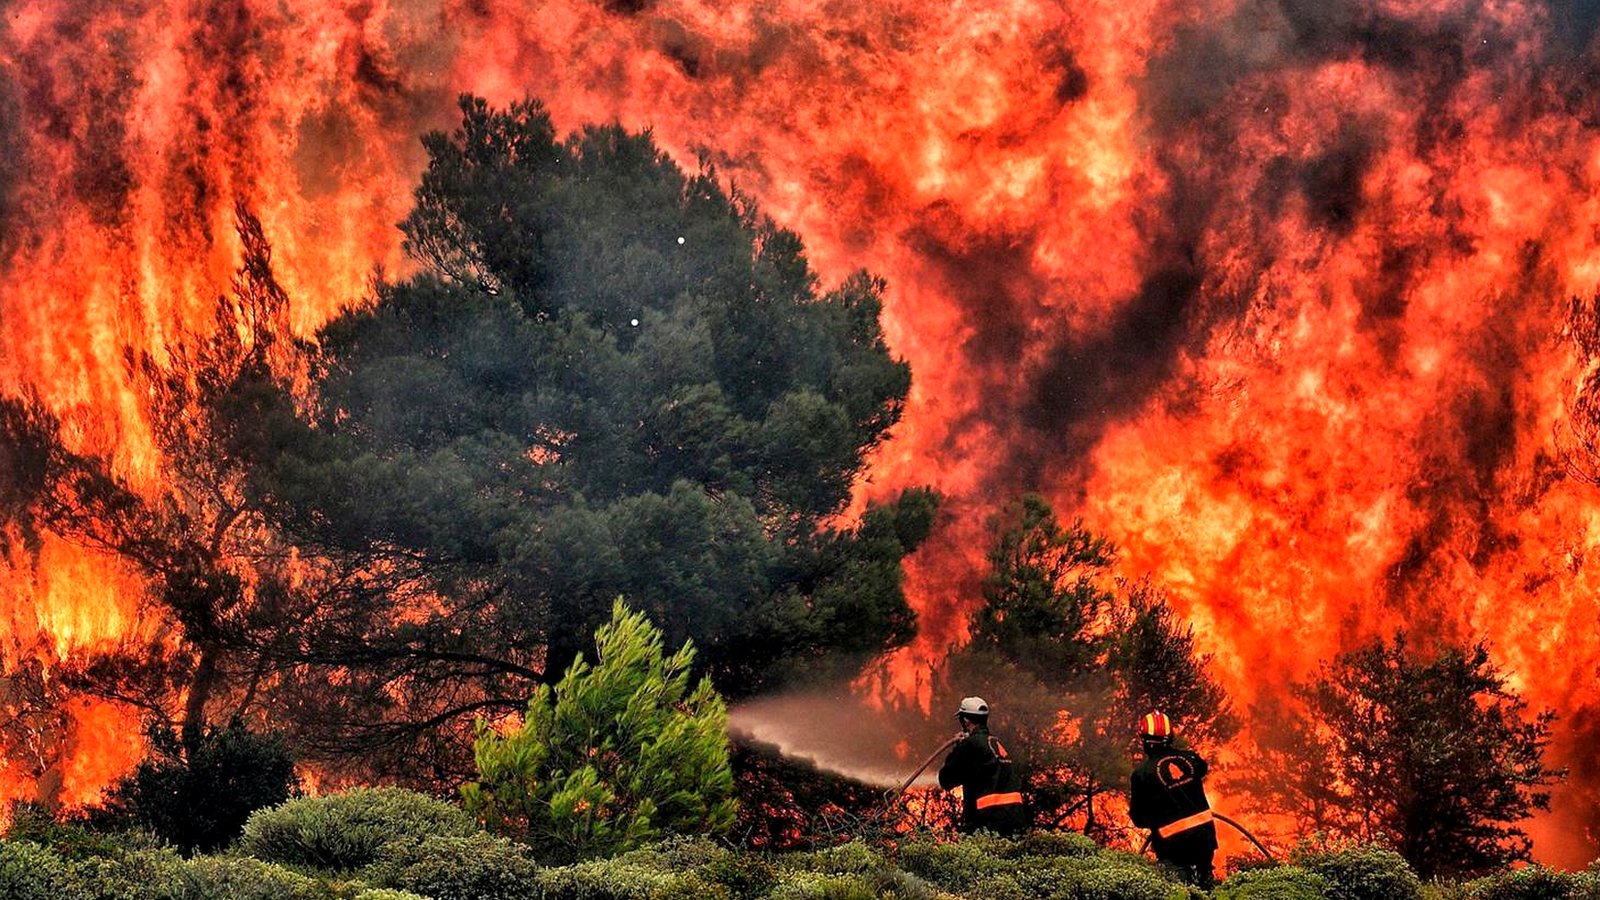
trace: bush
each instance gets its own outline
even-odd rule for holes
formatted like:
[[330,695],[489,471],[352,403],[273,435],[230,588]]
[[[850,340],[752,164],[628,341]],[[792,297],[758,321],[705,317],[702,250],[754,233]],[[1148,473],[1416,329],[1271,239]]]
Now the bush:
[[879,895],[868,880],[858,875],[827,874],[809,871],[792,871],[784,874],[769,896],[773,900],[877,900]]
[[1103,853],[1094,857],[1078,859],[1063,858],[1041,865],[1019,865],[1011,874],[1011,878],[1028,896],[1051,900],[1167,900],[1168,896],[1181,887],[1166,879],[1149,864],[1134,856]]
[[1002,874],[1010,869],[994,851],[994,839],[979,837],[969,837],[950,843],[943,843],[928,839],[919,839],[902,845],[895,854],[895,862],[901,868],[947,891],[962,892],[978,881],[991,875]]
[[356,894],[352,900],[431,900],[429,898],[402,890],[383,888],[372,888],[363,890]]
[[249,857],[227,856],[195,857],[187,863],[187,885],[181,900],[329,900],[331,894],[314,880],[276,865]]
[[189,866],[172,849],[128,852],[112,856],[87,858],[72,865],[73,871],[81,883],[90,887],[96,900],[186,900],[193,895]]
[[662,635],[642,614],[631,612],[619,600],[614,604],[611,621],[596,632],[597,664],[576,660],[556,686],[542,685],[529,703],[522,728],[503,734],[481,723],[474,753],[480,779],[461,788],[468,808],[492,829],[524,839],[557,861],[616,855],[672,833],[718,833],[732,825],[735,813],[725,705],[708,679],[692,680],[693,646],[686,644],[669,658],[664,654]]
[[1097,855],[1103,849],[1094,840],[1083,834],[1076,832],[1054,831],[1033,831],[1025,834],[1014,840],[1014,855],[1019,856],[1085,858]]
[[1499,873],[1469,883],[1464,895],[1471,900],[1576,900],[1586,887],[1592,887],[1584,874],[1559,872],[1537,865],[1531,865],[1517,870]]
[[684,900],[730,898],[732,894],[726,887],[711,883],[695,875],[668,871],[634,860],[614,859],[581,863],[560,868],[547,869],[540,873],[539,884],[543,900],[665,900],[670,897]]
[[1285,865],[1273,867],[1251,869],[1238,873],[1217,887],[1212,894],[1213,900],[1322,900],[1329,884],[1323,877],[1299,866]]
[[352,870],[374,863],[385,848],[393,844],[415,843],[430,837],[466,837],[478,830],[470,818],[455,806],[415,792],[391,787],[357,789],[342,793],[295,799],[272,809],[258,811],[246,822],[241,850],[262,860],[331,871]]
[[438,900],[519,900],[538,895],[539,868],[523,846],[509,840],[480,832],[467,837],[439,836],[426,838],[417,843],[399,843],[386,848],[381,859],[364,873],[368,879],[380,885],[406,890]]
[[1326,880],[1326,897],[1330,900],[1421,900],[1422,888],[1420,880],[1404,859],[1397,852],[1375,845],[1369,845],[1340,850],[1298,855],[1294,862]]
[[7,840],[26,841],[48,848],[65,860],[75,860],[101,856],[114,856],[130,850],[150,849],[160,846],[160,841],[151,834],[134,831],[121,831],[109,832],[87,827],[80,822],[58,820],[50,811],[40,805],[29,803],[15,803],[12,807],[12,818],[6,833]]
[[0,896],[12,900],[89,900],[90,896],[73,876],[65,860],[47,848],[31,842],[0,841]]
[[963,892],[964,896],[992,900],[1033,900],[1037,895],[1029,892],[1020,887],[1014,879],[1007,875],[988,875],[973,882],[968,889]]
[[151,729],[152,754],[110,792],[105,806],[90,813],[91,819],[106,825],[135,825],[146,828],[186,853],[215,851],[234,842],[252,811],[284,802],[297,787],[292,755],[277,736],[254,734],[236,725],[220,730],[208,730],[187,743],[165,729]]
[[725,887],[735,897],[765,897],[778,882],[777,868],[763,855],[746,852],[740,853],[728,852],[707,862],[696,871],[698,875],[713,884]]
[[887,864],[883,856],[857,839],[849,842],[818,850],[791,854],[784,858],[787,868],[827,874],[861,874],[884,868]]

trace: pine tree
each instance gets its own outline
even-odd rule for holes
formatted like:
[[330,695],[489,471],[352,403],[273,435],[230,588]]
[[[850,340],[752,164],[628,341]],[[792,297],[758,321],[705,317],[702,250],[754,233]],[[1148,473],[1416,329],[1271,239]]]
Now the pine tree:
[[462,787],[467,808],[489,827],[525,840],[550,862],[618,854],[669,833],[718,833],[731,827],[736,811],[727,737],[725,704],[706,678],[690,683],[694,651],[690,642],[670,657],[664,655],[662,635],[642,614],[628,610],[620,598],[614,603],[611,620],[596,632],[596,664],[578,658],[557,685],[540,687],[529,703],[522,727],[503,733],[480,721],[475,754],[480,779]]
[[1483,644],[1420,651],[1402,633],[1391,642],[1381,640],[1340,656],[1325,666],[1319,681],[1290,687],[1304,714],[1278,708],[1286,727],[1251,763],[1256,775],[1241,783],[1273,808],[1295,815],[1301,824],[1352,839],[1392,844],[1423,877],[1475,875],[1530,858],[1531,840],[1517,824],[1550,804],[1546,787],[1565,774],[1542,763],[1554,714],[1547,710],[1530,714],[1525,703],[1508,685]]

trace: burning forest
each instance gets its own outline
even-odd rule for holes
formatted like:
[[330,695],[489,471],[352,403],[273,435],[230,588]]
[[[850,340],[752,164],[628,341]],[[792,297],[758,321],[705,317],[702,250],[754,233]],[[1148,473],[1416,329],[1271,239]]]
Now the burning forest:
[[[1149,702],[1171,703],[1228,765],[1308,753],[1306,722],[1347,700],[1338,677],[1363,667],[1478,684],[1505,744],[1540,751],[1511,765],[1525,780],[1533,858],[1571,869],[1600,854],[1600,206],[1600,7],[1529,0],[705,4],[667,0],[237,2],[13,0],[0,11],[0,493],[0,799],[90,807],[151,753],[234,727],[283,734],[317,781],[455,788],[468,768],[474,720],[514,723],[535,689],[558,681],[623,595],[676,645],[693,638],[700,666],[750,726],[847,707],[902,728],[881,750],[830,746],[842,771],[907,771],[947,730],[949,701],[1025,671],[1012,708],[1063,760],[1106,760],[1057,803],[1061,824],[1092,831],[1117,818],[1133,722]],[[1276,787],[1242,779],[1219,782],[1227,809],[1266,815]],[[1030,633],[1030,583],[1078,604]],[[1138,662],[1145,651],[1174,659],[1159,685]],[[1059,695],[1101,698],[1059,717]]]

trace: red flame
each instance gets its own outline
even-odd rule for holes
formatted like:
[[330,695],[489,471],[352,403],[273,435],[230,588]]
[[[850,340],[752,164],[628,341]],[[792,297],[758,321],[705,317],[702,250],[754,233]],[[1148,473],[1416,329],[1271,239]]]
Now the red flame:
[[[885,329],[916,375],[904,422],[875,457],[858,501],[926,482],[945,493],[954,522],[907,569],[924,632],[884,670],[895,693],[926,702],[929,664],[962,637],[986,514],[996,500],[1035,488],[1121,545],[1125,568],[1168,584],[1242,702],[1360,639],[1401,627],[1489,639],[1521,692],[1564,713],[1568,748],[1595,729],[1597,666],[1595,557],[1600,535],[1594,489],[1565,477],[1556,444],[1581,364],[1558,338],[1567,302],[1600,286],[1600,160],[1584,37],[1534,2],[1171,3],[807,4],[559,0],[531,7],[494,0],[93,4],[38,0],[11,5],[0,38],[0,111],[13,168],[1,184],[0,384],[38,389],[77,447],[113,454],[120,471],[159,492],[162,466],[124,348],[156,354],[207,324],[239,256],[230,211],[242,199],[262,218],[301,333],[361,300],[370,270],[401,268],[395,229],[421,161],[416,134],[449,124],[454,93],[543,97],[563,127],[608,118],[647,128],[681,161],[705,151],[724,174],[805,239],[815,265],[830,280],[863,265],[889,278]],[[75,654],[142,635],[137,589],[115,565],[60,542],[6,561],[6,653]],[[127,733],[80,709],[67,795],[78,796],[133,758]]]

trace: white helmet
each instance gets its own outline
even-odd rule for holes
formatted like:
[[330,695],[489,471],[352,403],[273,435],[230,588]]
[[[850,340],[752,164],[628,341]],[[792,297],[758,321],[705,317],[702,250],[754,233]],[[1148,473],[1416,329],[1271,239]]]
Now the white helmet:
[[987,716],[990,711],[988,703],[980,697],[967,697],[961,701],[957,716]]

